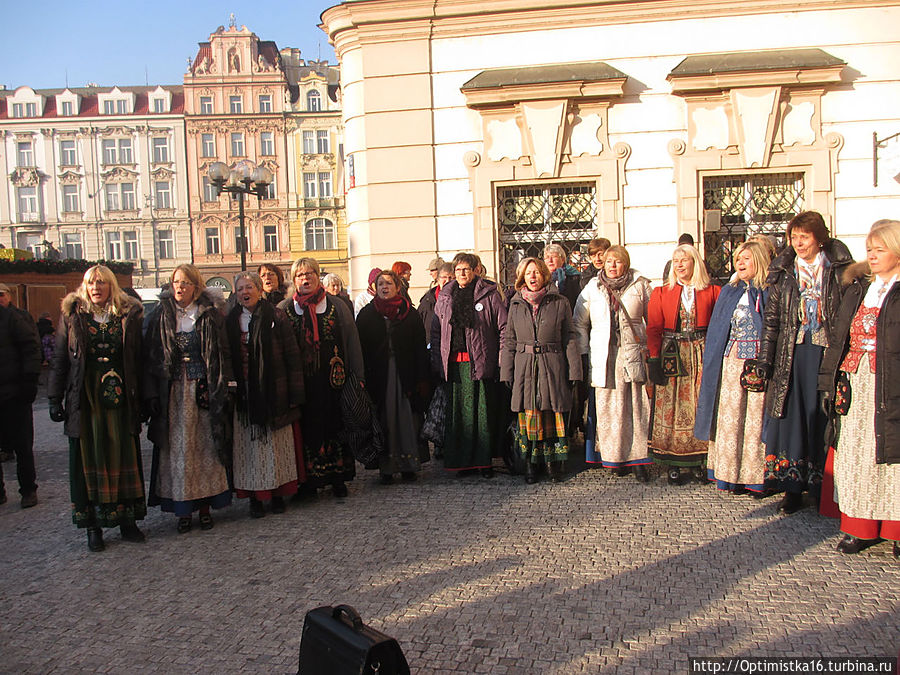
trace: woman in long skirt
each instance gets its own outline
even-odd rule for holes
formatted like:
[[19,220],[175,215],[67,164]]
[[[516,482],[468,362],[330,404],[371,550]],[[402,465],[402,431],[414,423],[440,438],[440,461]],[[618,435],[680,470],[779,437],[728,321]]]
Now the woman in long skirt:
[[591,392],[594,398],[593,414],[587,415],[595,426],[590,435],[596,442],[586,448],[586,461],[614,470],[620,476],[632,471],[641,482],[649,479],[648,466],[652,463],[648,456],[647,442],[650,406],[645,387],[647,381],[645,364],[647,311],[651,290],[650,281],[630,268],[630,255],[624,246],[611,246],[596,277],[586,284],[576,303],[574,322],[581,352],[588,356]]
[[650,454],[654,461],[668,467],[669,484],[681,483],[681,467],[691,467],[699,479],[706,479],[702,468],[706,460],[707,442],[694,438],[693,431],[702,375],[704,346],[707,326],[720,291],[719,287],[711,284],[704,264],[697,250],[689,244],[681,244],[673,253],[668,283],[653,290],[648,307],[648,325],[649,377],[655,386],[649,443]]
[[226,326],[237,389],[234,423],[233,460],[234,485],[237,498],[250,498],[250,515],[256,519],[265,515],[263,501],[271,501],[271,513],[283,513],[285,508],[284,498],[297,492],[297,472],[294,442],[291,424],[300,417],[300,407],[304,400],[304,382],[299,348],[289,322],[285,314],[262,297],[262,282],[257,274],[242,272],[235,277],[235,292],[238,303],[227,316]]
[[385,433],[386,453],[379,458],[379,469],[383,485],[393,483],[393,474],[400,473],[403,481],[414,481],[421,466],[421,444],[419,437],[423,412],[428,393],[429,361],[425,343],[425,333],[421,318],[399,291],[403,288],[401,278],[392,270],[385,270],[376,279],[376,298],[361,310],[357,319],[358,332],[366,369],[365,379],[367,390],[377,405],[380,419]]
[[495,283],[484,279],[476,274],[480,262],[474,254],[460,253],[454,259],[455,280],[443,287],[435,307],[436,320],[432,325],[431,355],[433,368],[450,385],[443,450],[445,470],[466,471],[479,470],[485,478],[493,477],[493,457],[499,454],[502,414],[500,410],[498,386],[500,344],[506,328],[507,309]]
[[712,314],[707,335],[699,403],[693,435],[700,440],[709,440],[707,460],[707,476],[720,489],[739,494],[747,490],[762,496],[765,470],[765,448],[762,438],[764,391],[747,391],[740,383],[746,362],[757,357],[762,328],[762,317],[768,293],[764,289],[769,260],[768,250],[762,243],[749,241],[740,245],[734,252],[733,259],[737,275],[721,292]]
[[551,479],[555,481],[562,477],[569,451],[566,418],[571,408],[574,384],[582,379],[581,361],[573,329],[569,301],[550,285],[552,274],[544,261],[537,258],[526,258],[518,264],[515,286],[517,292],[511,299],[501,357],[501,380],[509,385],[511,390],[511,411],[518,413],[517,445],[525,467],[526,483],[535,483],[538,465],[546,464]]
[[318,488],[330,486],[335,497],[344,498],[348,493],[346,482],[355,478],[355,459],[351,449],[341,438],[342,422],[341,397],[348,373],[353,373],[361,383],[366,380],[357,330],[352,314],[342,301],[327,293],[320,280],[319,262],[312,258],[301,258],[293,263],[291,271],[294,293],[279,305],[290,321],[293,333],[301,346],[302,366],[307,393],[301,421],[294,424],[295,441],[302,449],[296,458],[303,496],[313,496]]
[[95,552],[105,549],[101,528],[119,526],[123,540],[142,543],[146,538],[135,523],[147,515],[139,441],[140,425],[140,362],[143,306],[122,292],[114,275],[106,266],[98,265],[87,270],[78,289],[64,298],[48,388],[51,420],[65,422],[64,432],[69,438],[70,487],[73,522],[80,528],[87,528],[88,549]]
[[840,529],[845,535],[836,548],[843,553],[854,554],[884,539],[893,540],[893,557],[900,559],[900,409],[900,283],[900,221],[886,220],[874,224],[866,240],[867,262],[848,267],[842,279],[847,286],[832,334],[834,341],[825,352],[818,384],[832,407],[842,414],[834,461],[835,492],[841,515]]
[[766,489],[785,492],[778,509],[790,515],[804,506],[802,492],[807,491],[816,499],[819,495],[826,451],[824,433],[826,422],[817,399],[817,380],[822,358],[843,292],[839,278],[843,269],[853,261],[844,243],[831,237],[820,213],[809,211],[798,214],[787,225],[787,238],[790,245],[771,262],[767,281],[771,294],[765,310],[758,366],[759,375],[769,379],[766,390]]
[[144,344],[144,379],[142,395],[151,417],[148,427],[148,438],[155,444],[148,502],[177,517],[177,531],[184,534],[192,529],[192,513],[199,510],[199,523],[202,530],[213,529],[211,510],[229,506],[232,500],[227,471],[231,465],[231,447],[227,432],[226,393],[230,383],[234,387],[229,350],[221,311],[222,299],[204,286],[200,273],[194,265],[182,264],[173,271],[170,289],[163,291],[158,305],[149,318]]

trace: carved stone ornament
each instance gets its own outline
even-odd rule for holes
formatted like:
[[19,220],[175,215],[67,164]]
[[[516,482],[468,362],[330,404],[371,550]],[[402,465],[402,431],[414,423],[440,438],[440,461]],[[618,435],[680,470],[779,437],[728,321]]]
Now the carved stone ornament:
[[136,130],[134,127],[122,126],[120,127],[107,127],[95,130],[100,137],[107,137],[128,138],[132,137]]
[[153,179],[159,181],[170,180],[174,177],[175,173],[168,168],[164,167],[160,167],[150,172]]
[[463,159],[464,164],[469,167],[474,167],[478,166],[481,162],[481,156],[478,152],[474,151],[469,151],[464,154]]
[[17,167],[10,175],[10,182],[16,187],[33,187],[39,185],[40,181],[40,175],[35,167]]
[[72,171],[66,171],[58,175],[58,179],[61,184],[80,184],[83,177],[82,175]]
[[138,174],[122,167],[116,167],[102,175],[104,182],[109,183],[133,182],[137,178]]

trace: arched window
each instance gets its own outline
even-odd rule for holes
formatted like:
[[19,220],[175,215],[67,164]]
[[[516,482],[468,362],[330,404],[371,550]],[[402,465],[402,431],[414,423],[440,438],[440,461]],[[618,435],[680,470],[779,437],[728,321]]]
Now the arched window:
[[321,96],[318,90],[312,89],[307,94],[307,110],[311,112],[316,112],[321,111]]
[[305,226],[305,249],[310,251],[315,250],[326,250],[335,248],[335,228],[333,222],[325,218],[315,218],[308,220]]

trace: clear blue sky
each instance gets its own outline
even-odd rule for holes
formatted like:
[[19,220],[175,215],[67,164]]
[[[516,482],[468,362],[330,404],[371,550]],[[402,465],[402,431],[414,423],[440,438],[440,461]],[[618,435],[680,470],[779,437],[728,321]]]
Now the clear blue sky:
[[228,25],[230,13],[234,12],[237,26],[245,25],[261,39],[275,41],[279,48],[296,47],[306,59],[322,58],[336,64],[334,53],[325,33],[318,28],[321,12],[329,7],[340,4],[340,0],[295,0],[291,2],[249,2],[229,4],[207,0],[119,0],[115,2],[107,0],[0,0],[0,82],[12,90],[24,84],[36,88],[65,87],[67,75],[69,86],[83,86],[91,81],[104,86],[154,84],[181,84],[186,70],[186,59],[196,54],[198,42],[206,41],[219,25]]

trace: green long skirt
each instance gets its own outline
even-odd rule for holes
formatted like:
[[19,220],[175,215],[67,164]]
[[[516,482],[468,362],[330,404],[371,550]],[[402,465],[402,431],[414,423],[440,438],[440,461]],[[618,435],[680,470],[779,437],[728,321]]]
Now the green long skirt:
[[471,364],[467,362],[457,363],[449,363],[449,395],[443,451],[445,470],[464,470],[492,467],[492,459],[498,451],[503,415],[499,412],[497,382],[490,380],[472,380],[471,375]]
[[70,493],[72,504],[72,516],[74,524],[81,528],[97,526],[111,527],[142,519],[147,514],[140,449],[138,437],[131,432],[130,413],[125,402],[117,409],[107,409],[102,405],[99,395],[99,372],[88,366],[81,398],[81,438],[69,438]]

